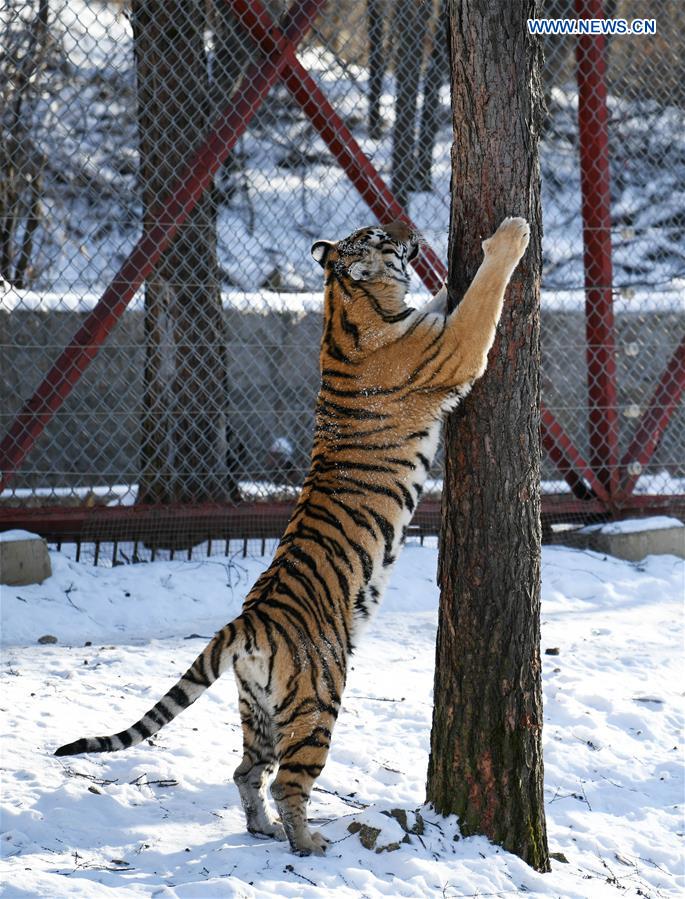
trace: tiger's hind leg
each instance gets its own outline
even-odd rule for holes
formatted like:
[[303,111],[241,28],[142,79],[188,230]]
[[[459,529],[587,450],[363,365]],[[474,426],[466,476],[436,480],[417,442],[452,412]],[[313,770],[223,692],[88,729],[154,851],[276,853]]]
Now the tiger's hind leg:
[[249,704],[245,699],[241,698],[240,709],[243,733],[243,759],[234,772],[234,780],[239,791],[243,808],[245,813],[248,832],[258,837],[271,838],[283,841],[287,839],[283,825],[277,821],[270,808],[267,799],[267,783],[276,766],[276,762],[271,723],[262,710]]
[[317,717],[317,725],[310,730],[288,727],[277,742],[276,747],[279,766],[276,778],[271,787],[271,792],[276,804],[292,850],[297,856],[324,855],[329,842],[322,834],[310,830],[307,819],[307,807],[313,785],[324,766],[328,753],[335,716],[321,712]]

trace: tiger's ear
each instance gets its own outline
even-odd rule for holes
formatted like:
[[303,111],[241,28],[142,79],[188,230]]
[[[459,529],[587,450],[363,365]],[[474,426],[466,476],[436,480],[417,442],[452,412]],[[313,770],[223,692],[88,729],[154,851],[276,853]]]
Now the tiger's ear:
[[311,255],[324,269],[328,253],[336,245],[329,241],[321,240],[314,243],[311,248]]

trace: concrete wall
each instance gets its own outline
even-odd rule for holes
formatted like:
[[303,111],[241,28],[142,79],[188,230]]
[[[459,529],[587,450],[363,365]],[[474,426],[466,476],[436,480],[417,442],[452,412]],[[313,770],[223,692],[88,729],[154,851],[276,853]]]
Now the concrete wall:
[[[275,437],[287,436],[296,448],[296,464],[306,468],[311,441],[314,401],[318,384],[318,351],[322,318],[316,313],[271,312],[266,314],[226,309],[226,321],[229,392],[227,399],[234,450],[242,443],[247,461],[240,476],[254,479],[268,475],[268,451]],[[142,312],[127,312],[24,463],[13,486],[76,486],[135,482],[138,468],[139,419],[142,397],[144,353]],[[80,325],[84,315],[73,312],[19,312],[0,314],[0,429],[4,432],[12,417],[37,386],[45,372]],[[581,312],[544,311],[542,336],[542,387],[544,399],[581,450],[587,453],[586,404],[585,322]],[[644,408],[665,363],[683,331],[685,316],[672,312],[641,315],[627,314],[617,317],[617,359],[621,405]],[[685,416],[682,410],[675,416],[653,461],[657,468],[667,467],[673,475],[685,475]],[[635,427],[635,419],[621,414],[624,449]],[[553,465],[545,462],[544,478],[557,479]]]

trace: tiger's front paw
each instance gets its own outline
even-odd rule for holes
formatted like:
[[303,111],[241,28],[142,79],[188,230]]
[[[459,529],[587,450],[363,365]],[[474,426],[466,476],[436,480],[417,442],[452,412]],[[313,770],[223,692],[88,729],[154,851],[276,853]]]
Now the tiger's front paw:
[[483,242],[482,246],[486,258],[499,262],[512,268],[517,264],[525,251],[529,241],[530,229],[526,220],[519,217],[508,217],[502,222],[493,236]]

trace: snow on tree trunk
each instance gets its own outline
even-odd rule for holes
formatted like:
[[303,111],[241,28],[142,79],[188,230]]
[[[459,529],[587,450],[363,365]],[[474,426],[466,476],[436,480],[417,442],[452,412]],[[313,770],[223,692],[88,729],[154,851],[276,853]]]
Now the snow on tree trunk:
[[523,215],[531,224],[531,245],[512,277],[488,370],[458,412],[448,421],[439,572],[441,595],[434,693],[434,709],[427,788],[428,799],[442,814],[457,813],[463,835],[482,833],[542,872],[549,869],[543,797],[542,722],[539,611],[540,584],[539,299],[541,264],[541,211],[537,148],[542,116],[538,45],[527,35],[526,18],[535,16],[535,1],[450,0],[450,27],[454,134],[449,262],[449,301],[459,300],[482,259],[481,243],[507,215]]

